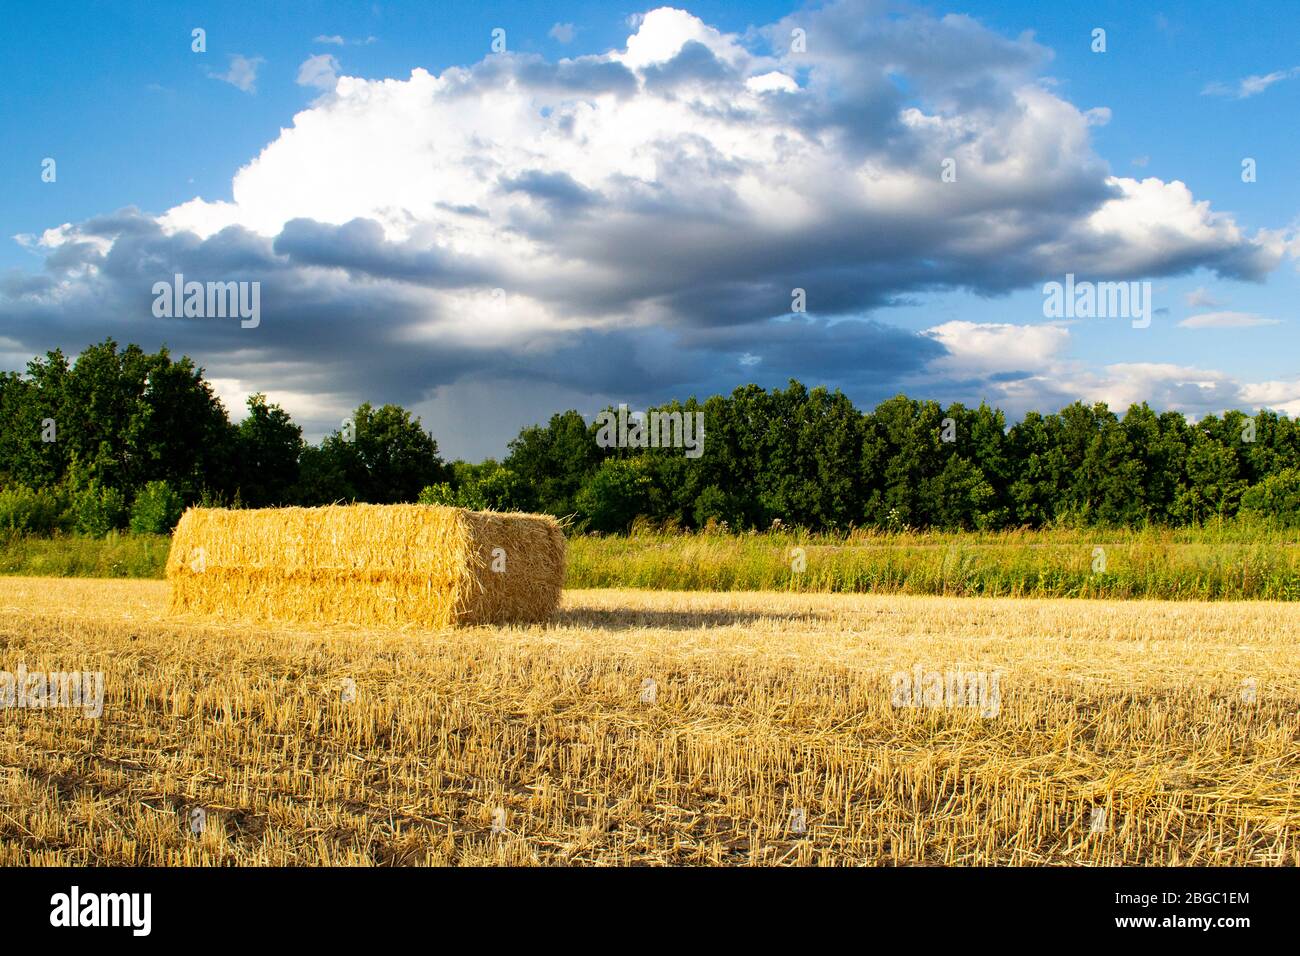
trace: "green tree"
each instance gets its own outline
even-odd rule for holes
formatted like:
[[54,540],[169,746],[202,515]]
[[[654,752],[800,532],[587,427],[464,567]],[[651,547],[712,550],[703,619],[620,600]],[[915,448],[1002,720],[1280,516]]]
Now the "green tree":
[[582,486],[576,498],[576,511],[589,529],[605,532],[626,531],[638,516],[650,513],[652,509],[651,500],[654,490],[644,458],[623,459],[611,458],[604,462]]
[[215,476],[226,476],[231,432],[225,411],[198,369],[187,357],[174,362],[165,348],[152,355],[133,345],[122,350],[110,339],[85,349],[72,364],[57,350],[29,363],[25,376],[8,374],[0,378],[0,476],[35,486],[51,487],[68,481],[75,461],[86,480],[93,479],[130,497],[149,480],[166,480],[190,500]]
[[299,460],[299,479],[291,494],[292,501],[307,506],[317,506],[355,501],[361,497],[349,479],[343,456],[337,444],[327,438],[318,446],[305,445],[302,449]]
[[387,404],[377,409],[364,402],[354,413],[350,428],[336,431],[323,440],[318,454],[302,455],[300,494],[315,501],[354,500],[382,504],[414,502],[425,487],[451,479],[451,472],[439,456],[436,440],[410,412],[396,405]]
[[74,495],[71,508],[75,530],[79,533],[95,537],[103,537],[111,531],[123,528],[126,523],[127,513],[126,500],[120,490],[103,484],[96,479],[92,479]]
[[1013,522],[1021,526],[1042,527],[1054,522],[1064,495],[1066,477],[1063,472],[1062,425],[1059,417],[1031,411],[1018,423],[1011,428],[1008,437],[1011,460],[1016,464],[1008,489]]
[[[1146,477],[1145,462],[1140,446],[1135,447],[1129,438],[1129,432],[1113,413],[1098,414],[1098,429],[1086,454],[1082,477],[1086,484],[1081,496],[1086,503],[1087,513],[1093,523],[1116,527],[1141,525],[1147,516],[1145,481]],[[1130,411],[1135,429],[1142,426],[1142,414]]]
[[48,535],[59,529],[66,509],[65,503],[57,493],[48,488],[32,489],[22,485],[0,488],[0,531],[39,535]]
[[577,495],[586,480],[612,451],[600,448],[596,443],[596,426],[589,427],[577,411],[569,410],[552,416],[547,425],[526,427],[509,445],[509,454],[503,465],[523,481],[521,507],[560,516],[577,512]]
[[0,372],[0,480],[6,484],[17,483],[36,488],[56,486],[64,480],[69,460],[69,443],[58,441],[61,423],[65,430],[71,423],[60,415],[64,405],[64,385],[69,368],[68,361],[61,351],[55,350],[28,363],[26,375]]
[[1284,415],[1268,410],[1261,410],[1252,418],[1240,417],[1224,429],[1223,440],[1238,443],[1243,476],[1250,485],[1255,485],[1269,476],[1295,466],[1300,460],[1300,425]]
[[941,528],[953,530],[977,528],[982,529],[993,528],[998,518],[998,511],[992,507],[996,500],[996,494],[979,467],[961,455],[954,454],[947,459],[942,472],[928,483],[928,490],[931,500],[926,509],[934,524]]
[[1240,514],[1277,526],[1291,528],[1300,526],[1300,468],[1286,468],[1269,475],[1243,493],[1240,503]]
[[942,435],[944,414],[938,403],[914,401],[901,394],[880,404],[868,419],[869,443],[874,455],[882,464],[880,493],[868,498],[867,520],[882,527],[898,521],[914,527],[925,527],[936,523],[933,482],[942,471],[947,454],[943,448]]
[[268,404],[264,395],[258,392],[247,399],[248,413],[236,430],[234,443],[239,495],[248,507],[263,507],[291,503],[300,475],[299,462],[303,449],[302,430],[279,405]]
[[1186,462],[1187,482],[1174,508],[1179,520],[1186,523],[1199,523],[1215,518],[1225,518],[1233,516],[1247,484],[1242,477],[1237,442],[1224,443],[1219,437],[1223,430],[1223,422],[1215,416],[1208,416],[1192,430],[1192,441],[1188,451]]
[[164,534],[169,532],[174,528],[182,513],[184,506],[181,498],[163,481],[151,481],[137,494],[131,509],[129,521],[130,530],[134,533]]
[[491,458],[477,465],[461,461],[452,464],[453,480],[428,486],[420,492],[418,503],[455,506],[475,510],[510,511],[519,509],[518,502],[524,498],[524,483],[511,471]]
[[764,519],[779,518],[786,523],[814,528],[843,529],[854,523],[860,515],[863,503],[861,479],[856,466],[861,460],[864,428],[862,416],[842,393],[819,388],[809,391],[793,379],[784,391],[774,390],[765,399],[768,428],[763,432],[756,456],[758,494]]

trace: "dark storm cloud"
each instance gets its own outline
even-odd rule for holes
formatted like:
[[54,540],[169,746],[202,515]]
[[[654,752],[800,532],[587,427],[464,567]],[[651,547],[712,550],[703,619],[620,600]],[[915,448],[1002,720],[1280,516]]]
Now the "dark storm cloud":
[[509,192],[523,193],[546,203],[559,213],[573,213],[599,202],[599,196],[582,186],[567,173],[549,173],[542,170],[528,170],[518,176],[506,178],[501,181],[502,188]]
[[79,224],[78,230],[82,235],[106,238],[155,235],[159,230],[156,221],[133,206],[129,206],[112,213],[92,217]]
[[726,81],[734,81],[737,77],[736,71],[722,62],[703,44],[697,41],[687,41],[675,56],[661,64],[652,64],[644,69],[643,74],[646,90],[656,93],[670,93],[680,87],[699,84],[706,85]]
[[628,96],[637,92],[638,84],[633,73],[623,64],[596,56],[586,56],[549,63],[538,54],[522,54],[514,52],[490,56],[469,68],[447,71],[452,95],[460,93],[473,95],[483,88],[502,88],[521,83],[534,91],[576,96],[591,96],[602,94]]
[[51,291],[55,283],[53,278],[47,275],[27,273],[19,270],[13,270],[0,277],[0,295],[8,299],[16,300],[28,296],[37,296],[47,294]]
[[288,221],[273,245],[273,250],[293,265],[337,268],[355,276],[392,279],[424,286],[449,288],[481,284],[490,277],[491,272],[480,264],[450,255],[438,248],[431,249],[387,240],[382,226],[374,220],[357,218],[338,227],[306,218]]

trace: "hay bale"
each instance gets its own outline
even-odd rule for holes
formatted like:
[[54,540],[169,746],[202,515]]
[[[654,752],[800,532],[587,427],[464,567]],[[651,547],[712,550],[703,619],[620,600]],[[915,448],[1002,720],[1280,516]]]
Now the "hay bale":
[[558,606],[564,573],[565,543],[558,521],[548,516],[513,513],[475,512],[449,507],[417,505],[350,505],[325,507],[243,510],[190,508],[175,529],[165,574],[172,587],[172,610],[241,621],[445,627],[460,624],[543,621]]

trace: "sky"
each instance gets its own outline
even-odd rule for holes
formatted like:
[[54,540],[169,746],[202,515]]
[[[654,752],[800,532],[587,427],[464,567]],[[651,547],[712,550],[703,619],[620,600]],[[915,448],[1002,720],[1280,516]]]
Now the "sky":
[[[827,3],[702,3],[660,8],[597,3],[50,3],[7,7],[0,45],[0,369],[16,370],[53,347],[73,353],[106,337],[194,357],[236,419],[249,393],[265,392],[318,440],[362,401],[400,403],[418,413],[449,458],[499,457],[519,429],[570,407],[585,414],[798,380],[842,390],[864,409],[892,395],[1001,406],[1011,418],[1081,400],[1174,409],[1193,418],[1232,407],[1300,413],[1300,131],[1300,4],[975,3],[919,5],[846,0]],[[259,318],[159,315],[156,285],[184,281],[258,284]],[[1123,282],[1149,313],[1050,315],[1046,285]]]

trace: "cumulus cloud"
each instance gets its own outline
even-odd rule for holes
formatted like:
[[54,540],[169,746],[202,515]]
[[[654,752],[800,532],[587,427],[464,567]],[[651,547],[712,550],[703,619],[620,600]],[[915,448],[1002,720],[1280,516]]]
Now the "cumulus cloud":
[[1030,410],[1054,410],[1080,397],[1062,380],[1081,371],[1064,356],[1071,340],[1069,328],[1062,324],[979,323],[956,319],[925,330],[921,335],[941,348],[941,354],[927,362],[920,372],[903,379],[908,392],[946,402],[959,401],[972,405],[985,401],[1003,409],[1013,420]]
[[570,23],[561,23],[557,22],[548,30],[548,35],[560,43],[565,44],[572,42],[576,34],[576,28],[574,24]]
[[944,356],[926,363],[924,377],[909,380],[923,385],[925,393],[974,404],[984,400],[1003,409],[1014,420],[1029,411],[1054,411],[1073,401],[1102,402],[1121,416],[1131,405],[1145,403],[1157,409],[1178,411],[1194,419],[1232,409],[1268,409],[1293,415],[1300,413],[1300,381],[1243,382],[1220,370],[1158,362],[1119,362],[1092,369],[1067,356],[1072,333],[1066,325],[1026,325],[953,321],[926,330],[924,335],[944,344]]
[[247,93],[255,93],[257,74],[260,65],[266,61],[260,57],[247,57],[238,53],[229,55],[229,68],[224,73],[208,72],[210,77],[230,84]]
[[1069,341],[1069,330],[1061,325],[1019,325],[1008,323],[977,323],[966,321],[951,321],[926,330],[923,334],[945,346],[946,354],[932,365],[934,370],[954,372],[962,374],[1006,375],[1027,370],[1040,370],[1057,358]]
[[1242,385],[1240,396],[1243,402],[1253,408],[1268,408],[1280,413],[1284,413],[1293,418],[1300,417],[1300,379],[1289,381],[1268,381]]
[[1154,407],[1182,411],[1193,417],[1241,406],[1241,386],[1222,372],[1165,363],[1118,363],[1105,366],[1101,373],[1080,375],[1075,384],[1081,396],[1090,401],[1103,401],[1120,415],[1131,405],[1146,402]]
[[[122,339],[192,350],[222,380],[298,396],[330,410],[359,397],[416,404],[464,383],[514,382],[531,395],[589,395],[643,401],[796,375],[852,390],[862,400],[881,398],[930,370],[940,380],[967,375],[1024,393],[1069,339],[1059,327],[981,329],[950,322],[922,335],[874,321],[870,313],[928,291],[965,290],[992,297],[1071,273],[1094,279],[1171,275],[1201,268],[1226,278],[1259,279],[1278,264],[1288,240],[1272,232],[1250,235],[1179,182],[1113,176],[1090,142],[1106,109],[1077,107],[1041,79],[1051,54],[1029,35],[1006,38],[966,16],[886,15],[873,3],[845,1],[801,13],[743,36],[726,33],[679,9],[652,9],[616,50],[552,61],[525,52],[493,55],[476,64],[379,81],[346,76],[328,54],[304,62],[298,81],[329,90],[234,175],[230,200],[195,198],[155,216],[131,209],[51,229],[27,242],[47,258],[39,282],[0,287],[0,332],[33,349],[87,342],[109,330]],[[263,321],[256,331],[210,320],[156,320],[149,313],[150,284],[179,272],[200,280],[261,280]],[[802,54],[789,50],[795,26],[816,38]],[[790,317],[794,289],[805,292],[808,316]],[[945,158],[955,160],[956,182],[940,178]]]

